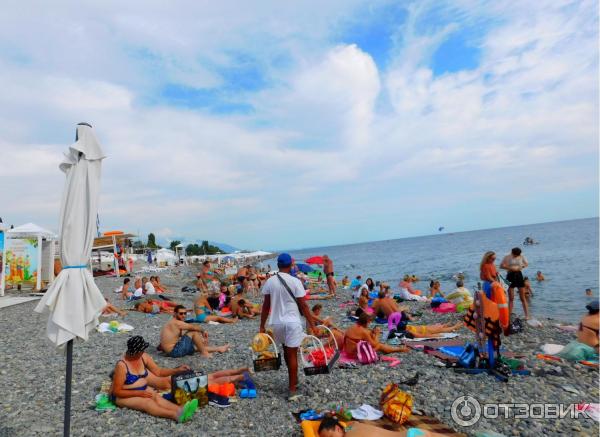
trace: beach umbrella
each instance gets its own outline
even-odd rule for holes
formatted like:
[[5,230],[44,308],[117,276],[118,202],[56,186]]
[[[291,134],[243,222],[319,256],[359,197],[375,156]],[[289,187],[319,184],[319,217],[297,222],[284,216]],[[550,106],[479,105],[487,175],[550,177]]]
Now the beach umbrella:
[[321,256],[314,256],[305,260],[306,263],[309,264],[316,264],[323,265],[323,257]]
[[76,142],[65,152],[65,158],[59,167],[66,175],[66,181],[61,201],[59,224],[60,256],[63,268],[34,310],[40,313],[48,313],[47,336],[57,347],[66,347],[66,372],[65,391],[64,436],[70,435],[70,417],[73,339],[78,338],[86,341],[90,333],[98,324],[98,318],[106,303],[87,266],[90,259],[96,228],[97,210],[100,186],[101,164],[104,155],[90,125],[81,122],[76,129]]
[[296,264],[296,265],[301,272],[305,273],[309,273],[315,270],[308,264],[298,263],[300,264]]

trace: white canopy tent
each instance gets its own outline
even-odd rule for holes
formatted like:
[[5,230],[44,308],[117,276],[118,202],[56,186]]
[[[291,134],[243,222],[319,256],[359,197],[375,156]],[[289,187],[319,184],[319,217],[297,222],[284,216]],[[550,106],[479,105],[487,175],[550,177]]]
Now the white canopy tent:
[[[54,260],[54,241],[57,237],[54,233],[39,226],[33,223],[28,223],[9,230],[5,231],[6,244],[5,251],[10,248],[10,244],[9,240],[14,239],[37,239],[37,271],[36,290],[42,289],[42,278],[43,270],[47,271],[47,280],[51,282],[54,278],[53,264]],[[3,296],[6,283],[6,277],[0,286],[0,296]]]
[[162,248],[156,251],[155,257],[159,265],[163,264],[173,266],[178,262],[178,258],[173,250]]

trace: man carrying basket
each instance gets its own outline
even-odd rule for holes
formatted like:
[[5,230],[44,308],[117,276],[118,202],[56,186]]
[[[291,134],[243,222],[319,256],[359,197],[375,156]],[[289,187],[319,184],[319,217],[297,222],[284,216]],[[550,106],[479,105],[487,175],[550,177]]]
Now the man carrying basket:
[[300,280],[290,275],[293,260],[289,254],[283,253],[278,256],[278,265],[279,273],[269,278],[261,289],[264,299],[261,316],[260,333],[265,333],[265,324],[270,311],[269,324],[272,328],[275,340],[283,345],[284,357],[288,369],[289,385],[288,401],[296,401],[301,395],[297,392],[298,386],[298,350],[306,334],[301,319],[301,314],[305,316],[310,333],[315,329],[313,318],[304,298],[306,293]]

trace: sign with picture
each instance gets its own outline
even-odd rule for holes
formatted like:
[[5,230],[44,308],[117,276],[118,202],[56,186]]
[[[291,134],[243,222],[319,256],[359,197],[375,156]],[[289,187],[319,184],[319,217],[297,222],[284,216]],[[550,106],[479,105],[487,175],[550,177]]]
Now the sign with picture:
[[38,244],[38,240],[25,238],[21,239],[13,238],[7,240],[4,252],[5,274],[5,280],[7,285],[30,285],[35,287],[37,280]]

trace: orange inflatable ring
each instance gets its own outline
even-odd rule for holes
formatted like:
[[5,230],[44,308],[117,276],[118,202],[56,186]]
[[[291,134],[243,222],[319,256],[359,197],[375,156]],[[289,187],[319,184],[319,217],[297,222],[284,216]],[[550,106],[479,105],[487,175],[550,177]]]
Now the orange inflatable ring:
[[422,291],[420,290],[413,290],[411,293],[415,295],[420,296],[422,295]]
[[500,323],[503,328],[507,328],[509,324],[509,306],[506,299],[506,294],[503,288],[499,282],[494,281],[491,287],[491,300],[498,305]]
[[110,236],[121,235],[125,233],[122,231],[108,231],[103,233],[103,236]]

